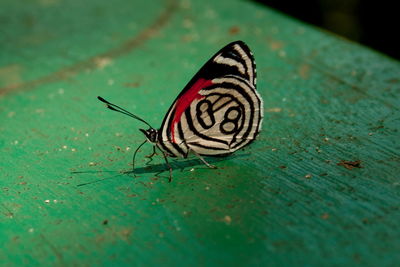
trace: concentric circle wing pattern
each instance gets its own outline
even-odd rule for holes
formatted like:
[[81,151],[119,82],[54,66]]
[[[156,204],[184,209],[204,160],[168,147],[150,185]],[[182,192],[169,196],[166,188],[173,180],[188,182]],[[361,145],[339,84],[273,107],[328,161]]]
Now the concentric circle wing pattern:
[[245,43],[238,41],[227,45],[208,61],[193,78],[184,89],[175,101],[168,112],[159,131],[158,146],[170,156],[181,156],[186,157],[190,150],[200,155],[216,156],[229,154],[243,147],[253,141],[260,132],[263,115],[263,102],[256,89],[256,70],[253,55]]

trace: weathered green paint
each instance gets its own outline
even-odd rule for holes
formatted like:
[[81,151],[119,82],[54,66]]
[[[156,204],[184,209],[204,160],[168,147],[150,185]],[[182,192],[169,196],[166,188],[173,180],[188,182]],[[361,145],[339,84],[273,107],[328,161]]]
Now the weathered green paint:
[[[0,151],[0,265],[60,266],[77,264],[82,265],[229,265],[348,265],[391,266],[400,261],[399,111],[400,63],[365,48],[312,28],[251,2],[243,1],[88,1],[68,0],[15,1],[7,0],[0,3]],[[137,178],[120,172],[129,170],[133,149],[145,138],[137,129],[142,126],[139,122],[106,110],[95,98],[101,95],[158,125],[172,101],[199,67],[216,51],[229,42],[238,39],[246,41],[255,53],[258,69],[258,88],[265,101],[265,118],[260,138],[248,148],[228,158],[210,159],[219,169],[208,169],[195,159],[174,161],[174,181],[168,184],[168,172],[158,173],[166,168],[160,156],[146,167],[146,153],[152,152],[149,145],[139,154]],[[361,168],[348,169],[336,163],[361,160]]]

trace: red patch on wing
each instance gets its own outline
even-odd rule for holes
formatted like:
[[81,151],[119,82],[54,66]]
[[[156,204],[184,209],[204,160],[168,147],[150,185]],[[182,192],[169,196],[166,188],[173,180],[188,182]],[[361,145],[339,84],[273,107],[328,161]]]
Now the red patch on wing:
[[175,112],[174,117],[172,121],[171,128],[172,141],[175,143],[175,137],[174,133],[175,129],[175,125],[179,122],[182,115],[185,111],[195,99],[201,99],[205,97],[203,96],[198,93],[200,90],[213,84],[211,80],[207,80],[201,78],[195,82],[190,89],[185,92],[177,101],[175,107]]

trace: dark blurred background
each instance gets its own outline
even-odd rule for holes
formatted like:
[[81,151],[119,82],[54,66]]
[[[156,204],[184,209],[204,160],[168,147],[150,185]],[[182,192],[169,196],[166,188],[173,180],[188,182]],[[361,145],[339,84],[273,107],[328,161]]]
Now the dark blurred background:
[[400,13],[398,7],[398,1],[391,1],[385,0],[381,1],[361,0],[306,0],[300,1],[278,0],[255,0],[255,1],[266,5],[305,22],[315,25],[362,44],[370,47],[396,59],[400,59],[400,44],[398,36],[400,32],[399,28],[400,24],[399,21]]

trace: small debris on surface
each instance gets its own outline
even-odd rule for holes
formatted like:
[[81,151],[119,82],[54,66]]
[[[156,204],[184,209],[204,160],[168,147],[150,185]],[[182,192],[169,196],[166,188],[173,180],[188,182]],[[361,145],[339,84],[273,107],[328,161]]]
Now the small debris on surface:
[[267,112],[274,113],[278,113],[282,111],[282,108],[276,107],[275,108],[271,108],[267,109]]
[[235,35],[239,33],[240,32],[240,28],[237,26],[233,26],[229,29],[229,33],[232,35]]
[[321,215],[321,218],[325,220],[329,218],[329,214],[327,213],[325,213]]
[[103,220],[102,224],[105,225],[109,224],[108,223],[108,220],[106,219],[104,220]]
[[301,78],[302,77],[304,79],[308,79],[309,77],[310,70],[311,68],[309,64],[302,64],[299,69],[298,72]]
[[342,166],[349,170],[353,169],[354,168],[362,168],[361,163],[361,161],[360,160],[352,161],[341,160],[339,163],[337,163],[338,166]]
[[223,220],[228,226],[232,221],[231,217],[228,215],[226,215]]

